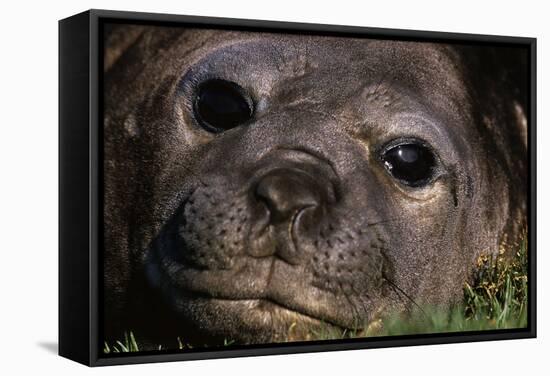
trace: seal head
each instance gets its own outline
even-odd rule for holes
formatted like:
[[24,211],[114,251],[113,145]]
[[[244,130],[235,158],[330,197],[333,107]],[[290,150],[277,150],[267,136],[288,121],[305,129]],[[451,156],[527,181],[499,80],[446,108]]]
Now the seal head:
[[[525,214],[526,153],[523,78],[517,71],[507,71],[509,76],[481,75],[497,68],[482,70],[501,56],[520,62],[527,57],[512,49],[364,39],[151,27],[121,28],[107,39],[105,83],[105,283],[107,314],[127,322],[132,315],[154,334],[172,336],[181,328],[202,338],[227,338],[249,343],[308,339],[312,329],[328,326],[352,329],[363,327],[383,314],[424,304],[448,306],[459,299],[480,252],[496,251],[506,233],[511,237],[521,228]],[[122,30],[132,41],[120,43]]]

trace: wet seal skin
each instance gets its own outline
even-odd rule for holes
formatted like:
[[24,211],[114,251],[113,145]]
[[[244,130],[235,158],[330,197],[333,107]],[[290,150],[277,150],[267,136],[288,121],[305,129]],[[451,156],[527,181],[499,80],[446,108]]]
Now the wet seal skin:
[[324,325],[350,329],[359,328],[389,312],[409,310],[416,305],[449,306],[460,299],[480,252],[496,252],[502,241],[513,241],[525,225],[527,156],[526,84],[526,51],[509,47],[475,46],[387,40],[139,26],[119,26],[108,29],[105,42],[104,107],[104,317],[106,338],[119,338],[125,330],[133,330],[145,344],[173,343],[177,336],[203,344],[229,338],[243,344],[309,339],[309,330]]

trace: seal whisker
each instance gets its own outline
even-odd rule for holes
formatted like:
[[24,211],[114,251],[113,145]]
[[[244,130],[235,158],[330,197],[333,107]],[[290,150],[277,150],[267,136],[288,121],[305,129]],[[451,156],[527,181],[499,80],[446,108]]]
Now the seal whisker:
[[381,277],[388,282],[390,286],[400,293],[416,306],[425,317],[427,317],[426,313],[414,299],[412,298],[402,289],[394,282],[386,276],[384,275]]
[[[351,288],[354,294],[354,298],[358,301],[358,305],[361,309],[363,313],[363,315],[362,316],[358,316],[357,321],[360,321],[361,317],[367,317],[369,304],[369,300],[370,298],[368,294],[364,293],[363,294],[359,291],[356,288],[352,283]],[[357,326],[365,324],[363,323],[357,323],[358,324]]]
[[370,227],[383,224],[394,222],[397,222],[401,220],[401,219],[396,218],[392,218],[390,219],[386,219],[375,222],[373,222],[367,223],[365,227]]
[[[340,288],[340,292],[341,292],[348,303],[350,308],[353,312],[352,313],[353,318],[352,320],[353,322],[358,321],[361,316],[359,312],[359,308],[357,306],[353,301],[352,298],[344,288],[343,289],[342,283],[339,284]],[[353,290],[351,286],[349,287]]]

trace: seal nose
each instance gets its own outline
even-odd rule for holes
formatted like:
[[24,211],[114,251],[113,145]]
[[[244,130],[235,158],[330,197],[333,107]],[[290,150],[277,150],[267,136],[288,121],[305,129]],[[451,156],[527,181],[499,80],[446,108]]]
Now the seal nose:
[[294,169],[278,169],[267,174],[259,181],[255,189],[255,195],[257,199],[265,204],[270,212],[270,221],[274,224],[290,220],[294,214],[304,208],[316,206],[320,205],[322,201],[322,189],[312,176],[302,171]]

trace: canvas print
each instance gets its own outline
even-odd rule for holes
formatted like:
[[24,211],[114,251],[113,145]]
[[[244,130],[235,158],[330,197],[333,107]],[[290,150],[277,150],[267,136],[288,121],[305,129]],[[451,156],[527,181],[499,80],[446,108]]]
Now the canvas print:
[[355,36],[175,25],[167,26],[107,22],[102,25],[102,218],[100,351],[106,356],[125,352],[176,351],[319,341],[341,341],[363,338],[495,330],[527,327],[528,255],[527,233],[528,177],[528,48],[515,46]]

